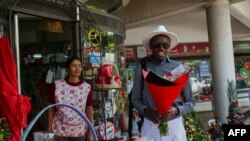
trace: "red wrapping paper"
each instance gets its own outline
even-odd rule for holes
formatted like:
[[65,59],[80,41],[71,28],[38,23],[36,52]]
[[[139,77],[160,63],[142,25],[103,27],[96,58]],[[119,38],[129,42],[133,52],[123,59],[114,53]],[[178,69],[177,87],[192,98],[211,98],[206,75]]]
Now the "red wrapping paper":
[[[160,114],[161,114],[172,107],[171,106],[175,100],[181,92],[189,78],[190,70],[188,73],[180,75],[178,78],[173,81],[170,81],[166,79],[160,77],[155,74],[151,74],[154,72],[147,72],[143,70],[143,75],[150,92],[153,99]],[[159,82],[162,82],[165,81],[164,84],[166,85],[159,84]]]

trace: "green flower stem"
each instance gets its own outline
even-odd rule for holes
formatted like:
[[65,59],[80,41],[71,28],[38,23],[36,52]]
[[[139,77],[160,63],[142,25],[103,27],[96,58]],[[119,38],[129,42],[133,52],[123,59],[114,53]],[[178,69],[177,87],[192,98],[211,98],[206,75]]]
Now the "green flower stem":
[[168,134],[168,129],[169,131],[168,126],[168,125],[167,121],[162,118],[160,119],[161,121],[158,128],[159,128],[160,132],[160,135],[163,136],[167,136]]

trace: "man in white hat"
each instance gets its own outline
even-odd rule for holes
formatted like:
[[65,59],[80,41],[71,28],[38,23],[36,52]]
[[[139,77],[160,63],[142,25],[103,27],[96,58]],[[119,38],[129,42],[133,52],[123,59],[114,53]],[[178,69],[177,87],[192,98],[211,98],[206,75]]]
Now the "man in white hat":
[[[141,134],[155,141],[186,141],[186,134],[183,123],[182,116],[192,111],[194,106],[194,100],[193,96],[190,81],[185,85],[179,97],[175,101],[172,105],[171,109],[167,111],[162,115],[159,114],[156,107],[148,88],[142,77],[142,68],[147,71],[152,71],[158,75],[163,76],[169,73],[173,74],[176,73],[176,70],[186,71],[186,68],[181,64],[175,61],[170,60],[168,56],[168,52],[175,47],[178,43],[178,38],[176,34],[167,31],[164,26],[158,26],[155,30],[151,32],[143,39],[143,46],[152,50],[152,55],[148,57],[143,58],[136,68],[135,78],[131,100],[134,106],[140,114],[144,116],[144,120],[143,125],[141,129]],[[161,136],[159,132],[158,125],[160,122],[160,116],[164,118],[168,123],[169,130],[167,136]]]

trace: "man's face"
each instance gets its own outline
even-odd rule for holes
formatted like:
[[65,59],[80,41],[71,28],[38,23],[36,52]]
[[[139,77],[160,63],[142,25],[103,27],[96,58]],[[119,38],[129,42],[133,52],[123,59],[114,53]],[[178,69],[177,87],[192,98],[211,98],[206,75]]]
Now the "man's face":
[[155,36],[151,39],[150,46],[151,51],[152,49],[152,54],[155,59],[161,60],[168,54],[168,50],[170,46],[170,40],[168,36],[162,35],[157,35]]

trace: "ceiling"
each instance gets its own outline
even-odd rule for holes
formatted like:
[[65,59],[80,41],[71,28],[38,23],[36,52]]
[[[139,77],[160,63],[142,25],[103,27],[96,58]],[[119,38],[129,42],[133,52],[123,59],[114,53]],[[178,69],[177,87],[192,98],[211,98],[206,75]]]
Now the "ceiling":
[[[208,41],[207,32],[206,12],[206,8],[211,0],[148,0],[131,0],[123,10],[124,12],[121,17],[124,21],[126,25],[126,36],[125,45],[132,44],[140,44],[141,38],[140,36],[143,36],[153,29],[157,25],[165,25],[168,30],[176,32],[179,36],[180,33],[184,37],[180,38],[180,42],[190,42],[190,40],[195,42],[199,42]],[[230,0],[230,5],[231,21],[233,36],[234,40],[250,40],[250,0]],[[190,37],[190,33],[198,35],[196,36]],[[199,37],[203,35],[203,38]]]
[[143,25],[153,23],[155,22],[155,20],[174,16],[186,12],[184,11],[189,11],[202,7],[206,2],[206,0],[174,0],[176,1],[170,0],[130,0],[129,4],[124,8],[124,13],[123,18],[125,22],[127,29],[134,28]]
[[[156,22],[161,21],[170,17],[176,16],[187,13],[194,13],[198,11],[196,10],[200,10],[204,11],[211,0],[130,0],[128,4],[123,8],[123,12],[117,11],[119,12],[114,12],[112,13],[120,17],[124,20],[127,29],[130,29],[139,27],[147,25],[153,24]],[[229,0],[230,2],[231,8],[230,8],[232,12],[231,12],[238,20],[241,19],[250,17],[250,12],[247,7],[250,7],[250,0]]]

